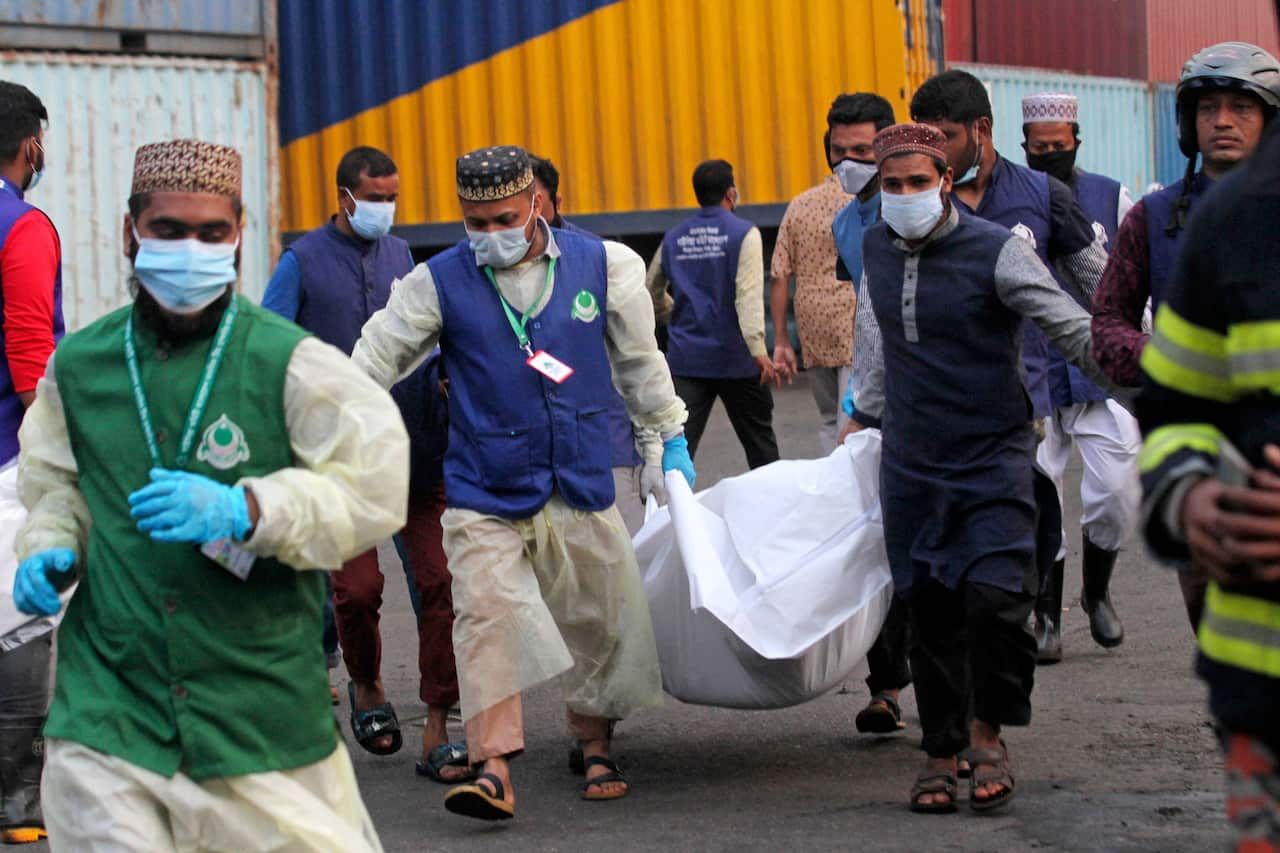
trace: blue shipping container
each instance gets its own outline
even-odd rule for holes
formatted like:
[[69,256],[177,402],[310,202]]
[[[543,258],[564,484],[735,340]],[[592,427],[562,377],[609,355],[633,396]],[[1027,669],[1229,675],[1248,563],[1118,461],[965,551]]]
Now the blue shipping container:
[[1178,148],[1175,91],[1175,84],[1155,84],[1152,95],[1155,133],[1155,180],[1166,186],[1182,178],[1186,168],[1186,158]]
[[1146,82],[1114,78],[1085,76],[992,65],[956,64],[980,79],[988,88],[994,117],[993,135],[997,149],[1004,157],[1025,164],[1022,142],[1021,100],[1027,95],[1048,91],[1074,94],[1078,97],[1082,144],[1077,162],[1082,169],[1108,176],[1124,184],[1137,198],[1157,175],[1153,160],[1152,101]]

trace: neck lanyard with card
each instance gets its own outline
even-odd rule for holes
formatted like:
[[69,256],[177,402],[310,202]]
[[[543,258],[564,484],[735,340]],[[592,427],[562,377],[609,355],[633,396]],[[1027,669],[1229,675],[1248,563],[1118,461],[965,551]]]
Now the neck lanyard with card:
[[[183,470],[188,463],[198,429],[208,403],[211,390],[239,311],[237,300],[232,298],[220,321],[213,344],[207,357],[200,381],[187,416],[174,465],[174,469]],[[124,350],[130,381],[142,431],[154,467],[163,468],[163,464],[142,381],[133,330],[133,313],[129,314],[126,322]]]
[[573,374],[573,369],[543,350],[533,351],[527,331],[528,322],[551,288],[554,278],[557,260],[551,257],[542,288],[527,310],[518,318],[510,305],[501,292],[492,269],[488,264],[483,268],[486,276],[494,288],[504,312],[520,346],[528,357],[525,363],[550,381],[560,384]]

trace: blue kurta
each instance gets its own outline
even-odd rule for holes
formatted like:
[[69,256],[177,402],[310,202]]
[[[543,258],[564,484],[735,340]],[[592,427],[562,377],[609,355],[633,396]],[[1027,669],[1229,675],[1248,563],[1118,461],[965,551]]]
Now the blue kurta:
[[996,290],[995,269],[1000,250],[1011,237],[1008,229],[959,210],[955,228],[908,253],[881,221],[868,228],[862,249],[870,301],[883,339],[885,370],[881,483],[886,545],[896,588],[904,596],[930,578],[956,589],[961,583],[984,583],[1015,592],[1037,589],[1035,568],[1037,509],[1033,470],[1035,446],[1031,406],[1019,362],[1024,319],[1002,303]]

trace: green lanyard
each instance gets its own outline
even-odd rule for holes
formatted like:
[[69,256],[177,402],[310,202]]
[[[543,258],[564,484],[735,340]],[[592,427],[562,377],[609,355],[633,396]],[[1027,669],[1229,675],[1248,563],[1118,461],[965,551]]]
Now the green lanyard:
[[[237,299],[233,297],[223,315],[218,327],[213,345],[207,357],[202,376],[187,417],[174,465],[174,469],[184,469],[190,457],[199,425],[203,418],[213,384],[235,323],[238,307]],[[125,357],[134,399],[143,433],[154,467],[164,467],[141,378],[133,331],[133,316],[132,311],[127,320],[125,334]]]
[[495,290],[512,329],[521,347],[531,359],[534,354],[530,345],[530,339],[526,331],[527,324],[533,312],[537,309],[549,290],[553,282],[557,259],[551,258],[549,262],[544,285],[536,298],[518,320],[513,310],[501,292],[491,267],[487,265],[483,268],[485,273]]

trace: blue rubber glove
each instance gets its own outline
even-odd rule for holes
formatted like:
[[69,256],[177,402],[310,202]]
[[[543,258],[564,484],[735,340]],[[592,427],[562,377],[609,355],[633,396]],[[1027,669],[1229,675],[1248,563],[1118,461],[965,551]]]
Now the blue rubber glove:
[[840,402],[841,409],[845,415],[851,418],[855,415],[855,411],[852,389],[846,391]]
[[663,445],[662,466],[664,473],[670,471],[679,471],[685,478],[692,490],[696,479],[696,474],[692,460],[688,450],[688,444],[684,435],[680,434],[664,441]]
[[13,588],[13,598],[18,611],[30,615],[53,616],[62,608],[57,589],[51,576],[63,577],[73,569],[75,562],[75,554],[72,550],[64,548],[42,550],[22,561],[18,567]]
[[202,544],[221,539],[243,540],[251,527],[244,487],[225,485],[198,474],[155,468],[150,471],[151,483],[131,494],[128,500],[139,530],[159,542],[189,542]]

